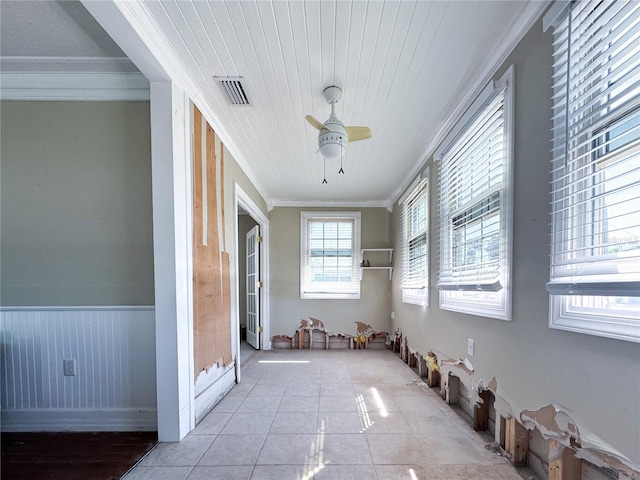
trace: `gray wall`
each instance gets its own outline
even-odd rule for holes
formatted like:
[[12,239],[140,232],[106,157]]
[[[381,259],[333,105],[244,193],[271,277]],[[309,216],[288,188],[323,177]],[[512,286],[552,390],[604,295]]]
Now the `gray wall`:
[[[515,65],[515,179],[514,190],[513,320],[509,322],[445,311],[438,308],[438,293],[433,287],[437,280],[438,252],[437,164],[430,160],[432,180],[430,195],[431,211],[430,307],[424,308],[402,303],[398,280],[393,281],[392,308],[395,313],[394,327],[399,326],[408,338],[411,347],[425,353],[432,348],[454,358],[466,358],[467,338],[475,339],[475,355],[470,359],[476,371],[475,379],[484,379],[485,385],[494,375],[498,383],[498,393],[509,401],[516,415],[523,409],[536,410],[553,402],[571,410],[581,430],[589,429],[635,462],[640,464],[640,345],[633,343],[550,329],[548,325],[549,297],[544,288],[549,274],[549,205],[551,102],[551,32],[543,34],[540,22],[533,27],[497,74],[497,79],[511,63]],[[393,238],[396,249],[401,245],[400,208],[395,207],[392,220]]]
[[15,306],[154,305],[150,130],[149,102],[1,102],[1,149],[2,168],[1,189],[1,304]]
[[256,221],[249,215],[238,215],[238,268],[239,288],[238,292],[239,306],[239,323],[246,325],[246,235],[251,229],[257,225]]
[[[335,333],[355,334],[355,321],[365,322],[380,331],[388,331],[390,310],[390,284],[387,271],[365,271],[361,285],[361,298],[357,300],[300,300],[300,212],[316,210],[328,211],[325,207],[320,209],[283,207],[273,209],[270,213],[270,307],[271,335],[292,335],[301,319],[316,318],[323,321],[328,330]],[[390,214],[385,208],[351,208],[344,211],[361,211],[361,248],[382,248],[390,246]]]
[[[230,206],[235,204],[235,186],[236,182],[251,200],[266,217],[268,214],[267,204],[263,197],[253,184],[228,150],[224,146],[225,192],[225,204]],[[226,225],[232,232],[236,222],[235,218],[228,217]]]

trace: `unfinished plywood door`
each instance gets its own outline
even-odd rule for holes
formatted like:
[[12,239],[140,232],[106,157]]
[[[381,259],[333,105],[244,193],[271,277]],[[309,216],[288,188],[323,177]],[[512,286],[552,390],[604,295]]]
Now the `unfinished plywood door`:
[[193,229],[193,290],[194,330],[194,377],[197,385],[199,376],[214,368],[224,368],[233,362],[231,343],[231,277],[229,255],[226,249],[225,235],[224,176],[224,150],[222,144],[211,127],[202,116],[198,109],[194,107],[193,128],[193,188],[194,192]]
[[259,245],[259,225],[255,225],[246,235],[246,290],[247,294],[246,303],[247,342],[255,348],[259,350],[260,336],[260,321],[259,314],[260,310],[259,299]]

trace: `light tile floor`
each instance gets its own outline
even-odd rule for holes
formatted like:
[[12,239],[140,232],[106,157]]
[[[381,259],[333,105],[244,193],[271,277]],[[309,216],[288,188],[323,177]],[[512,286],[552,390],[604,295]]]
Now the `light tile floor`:
[[489,436],[477,433],[417,377],[415,373],[389,350],[348,350],[332,351],[260,351],[242,366],[242,380],[182,442],[158,444],[124,478],[128,480],[213,480],[257,479],[266,480],[355,480],[436,479],[521,480],[521,476],[504,458],[485,446],[492,440]]

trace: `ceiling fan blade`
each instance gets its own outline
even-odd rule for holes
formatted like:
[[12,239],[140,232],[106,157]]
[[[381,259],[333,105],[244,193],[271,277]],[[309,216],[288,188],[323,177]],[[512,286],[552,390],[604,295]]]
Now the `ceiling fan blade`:
[[305,118],[312,126],[318,130],[322,129],[325,126],[311,115],[306,115]]
[[348,137],[348,142],[353,142],[368,139],[372,137],[371,131],[369,127],[359,126],[346,126],[345,129],[347,133]]

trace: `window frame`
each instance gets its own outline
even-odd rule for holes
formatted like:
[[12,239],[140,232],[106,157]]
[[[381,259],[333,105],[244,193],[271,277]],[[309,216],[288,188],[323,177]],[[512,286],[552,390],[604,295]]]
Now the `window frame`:
[[503,110],[503,146],[504,150],[502,183],[499,189],[489,188],[484,196],[465,208],[465,210],[473,209],[479,203],[499,192],[499,213],[500,217],[499,232],[501,238],[499,244],[499,284],[473,285],[461,283],[457,286],[452,282],[443,280],[443,266],[451,252],[453,228],[448,220],[453,218],[441,197],[439,209],[439,277],[437,287],[439,291],[439,307],[445,310],[508,321],[512,319],[512,289],[511,282],[513,227],[513,189],[514,101],[514,68],[512,64],[505,72],[499,80],[489,83],[439,148],[434,157],[439,163],[439,189],[442,190],[442,160],[459,139],[466,133],[476,119],[481,115],[494,99],[504,91]]
[[[430,168],[428,167],[414,182],[407,190],[408,193],[397,202],[401,208],[402,248],[402,275],[400,288],[403,303],[412,304],[420,306],[429,306],[429,281],[430,243],[429,239],[430,231],[430,214],[429,210],[430,206],[429,198],[430,186]],[[410,241],[423,235],[425,236],[425,244],[426,252],[424,260],[424,286],[421,288],[412,288],[405,286],[411,275],[409,267],[410,263],[408,257],[410,250]],[[424,196],[424,200],[425,216],[424,220],[425,228],[408,239],[408,227],[410,214],[407,209],[412,207],[417,196]]]
[[[551,242],[550,280],[546,287],[550,295],[549,320],[550,328],[640,343],[640,283],[604,274],[610,254],[594,253],[608,244],[603,240],[608,232],[603,224],[607,207],[606,177],[605,169],[640,155],[640,134],[612,150],[608,149],[618,137],[609,137],[618,125],[640,117],[640,102],[633,92],[624,95],[622,100],[615,96],[613,87],[619,80],[628,81],[629,75],[624,73],[615,80],[609,80],[606,75],[612,74],[610,64],[596,64],[596,68],[606,71],[600,85],[590,95],[589,102],[606,112],[584,120],[595,123],[580,126],[581,118],[568,117],[569,98],[582,88],[587,89],[583,82],[571,79],[572,83],[554,84],[554,95],[553,156],[551,160],[552,181]],[[555,63],[554,78],[568,77],[570,72],[567,63],[574,64],[569,57],[573,51],[566,45],[576,43],[576,33],[567,33],[567,29],[572,27],[569,17],[580,4],[557,4],[544,19],[545,30],[550,27],[561,29],[553,35],[562,35],[562,41],[554,41],[554,57],[566,58],[563,63]],[[574,252],[578,250],[592,250],[591,255],[577,257],[574,262],[563,260],[567,267],[589,263],[593,266],[592,273],[584,275],[564,273],[555,257]],[[557,193],[559,183],[565,191],[568,186],[575,188],[575,183],[560,183],[563,176],[591,182],[592,186],[581,190],[586,197],[578,203],[575,192],[565,195]],[[586,153],[578,153],[577,159],[567,160],[567,147],[575,143],[587,147]],[[602,37],[603,46],[619,52],[622,47],[611,43],[609,37]],[[594,16],[597,21],[603,13],[595,10],[586,11],[577,10],[580,16]],[[609,62],[612,58],[612,54],[598,46],[599,57]],[[597,35],[614,33],[614,29],[605,22]],[[596,218],[588,225],[579,222],[580,215]],[[635,292],[637,287],[638,295],[611,295],[615,292]],[[564,167],[561,172],[556,172],[558,162],[564,160]],[[567,140],[564,135],[568,125],[573,132]],[[616,255],[615,260],[621,263],[626,259]],[[621,12],[629,3],[619,3]],[[563,249],[565,244],[576,245],[571,249]],[[639,16],[640,10],[634,10],[633,15]],[[561,214],[562,210],[570,211],[569,215]],[[639,222],[629,228],[640,228]],[[629,66],[630,71],[638,67]],[[572,146],[570,152],[578,147]]]
[[[300,299],[360,299],[361,290],[360,285],[360,273],[359,258],[361,247],[361,212],[357,211],[301,211],[300,224],[301,239],[300,248]],[[346,289],[334,288],[338,282],[332,283],[330,291],[306,291],[305,286],[314,283],[305,280],[307,277],[306,273],[309,266],[308,259],[310,255],[309,236],[309,222],[323,219],[330,224],[331,220],[342,221],[348,219],[353,221],[351,245],[351,281],[345,284]]]

